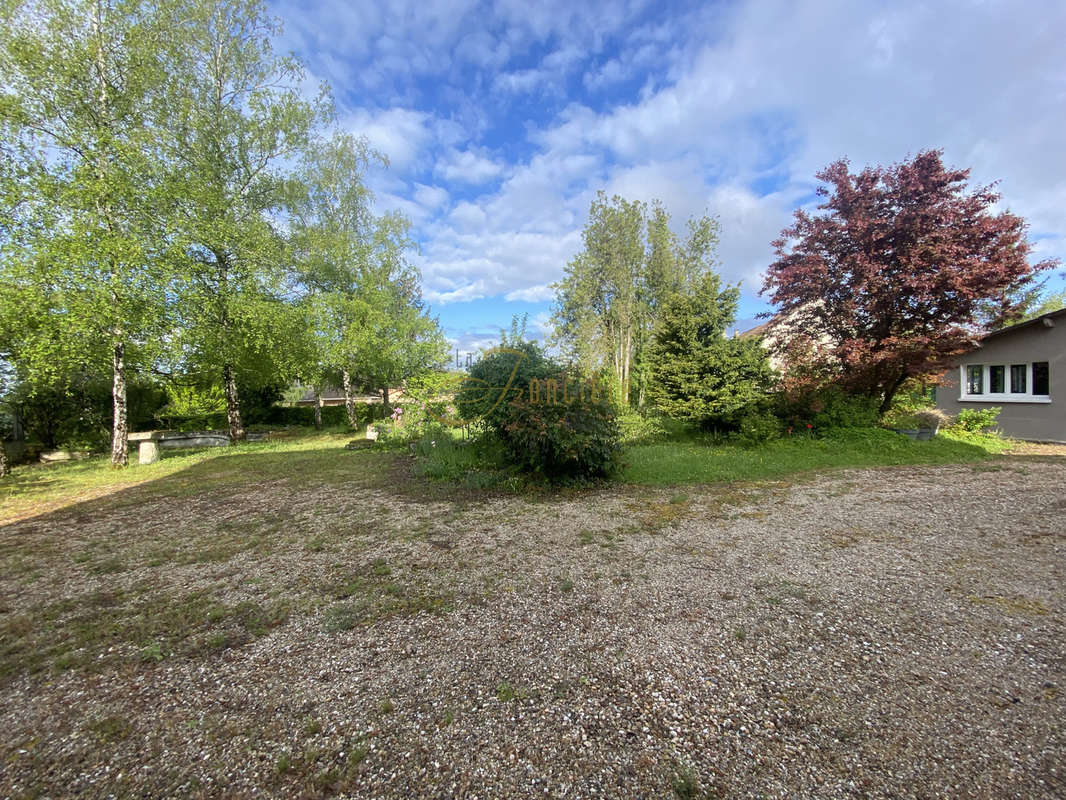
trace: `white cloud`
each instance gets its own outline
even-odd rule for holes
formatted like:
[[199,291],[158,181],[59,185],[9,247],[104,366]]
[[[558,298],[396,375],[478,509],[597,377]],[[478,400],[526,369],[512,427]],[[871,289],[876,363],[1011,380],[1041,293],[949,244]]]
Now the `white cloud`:
[[510,291],[505,296],[505,300],[510,301],[539,302],[550,300],[554,297],[555,293],[550,284],[542,284]]
[[419,183],[415,183],[414,199],[420,205],[429,210],[435,210],[446,204],[449,199],[449,193],[444,189],[440,187],[427,185]]
[[350,112],[342,121],[341,127],[357,135],[366,136],[372,147],[387,156],[392,167],[401,171],[411,167],[422,152],[422,148],[432,140],[431,116],[425,112],[400,108],[393,108],[378,112],[361,109]]
[[[742,281],[749,299],[772,256],[770,241],[788,224],[795,205],[809,201],[815,172],[844,155],[858,168],[867,163],[889,164],[927,147],[943,147],[947,163],[972,167],[976,184],[1001,179],[1002,205],[1028,218],[1041,256],[1066,256],[1062,209],[1066,206],[1066,150],[1060,143],[1066,124],[1066,3],[995,3],[959,0],[874,5],[844,0],[772,0],[702,5],[687,15],[656,14],[654,23],[627,30],[642,5],[625,0],[593,5],[500,0],[489,9],[466,2],[450,7],[406,1],[383,4],[329,2],[326,7],[338,17],[331,30],[314,34],[306,18],[295,23],[309,50],[347,31],[352,40],[343,47],[366,56],[357,71],[335,50],[313,61],[314,72],[344,87],[375,82],[384,111],[350,111],[345,126],[368,137],[394,161],[378,205],[394,202],[414,217],[422,243],[427,299],[441,304],[489,296],[538,303],[577,250],[589,203],[598,187],[633,198],[663,200],[679,228],[688,215],[710,213],[722,222],[720,253],[725,278]],[[433,103],[418,100],[413,75],[441,77]],[[604,108],[602,97],[637,83],[643,87],[622,104]],[[590,94],[571,96],[560,112],[557,92],[583,84]],[[510,149],[498,138],[517,130],[524,141]]]
[[447,180],[475,185],[484,183],[499,176],[504,170],[503,165],[468,150],[462,151],[452,150],[444,160],[439,161],[436,169],[437,173]]
[[483,227],[487,218],[483,209],[475,204],[467,202],[462,202],[455,207],[449,215],[448,220],[460,228],[466,230]]

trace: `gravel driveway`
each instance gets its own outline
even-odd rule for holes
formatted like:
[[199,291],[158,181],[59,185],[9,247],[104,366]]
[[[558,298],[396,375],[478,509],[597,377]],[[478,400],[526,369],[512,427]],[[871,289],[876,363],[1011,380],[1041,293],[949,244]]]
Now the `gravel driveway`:
[[[373,507],[377,525],[350,543],[331,544],[302,558],[246,552],[205,566],[176,567],[156,580],[230,581],[235,588],[251,575],[282,580],[289,570],[328,569],[345,559],[390,566],[396,580],[433,586],[453,600],[444,608],[392,614],[348,630],[325,627],[326,611],[308,608],[260,639],[209,656],[121,662],[105,668],[20,676],[0,691],[0,795],[96,796],[611,797],[1066,797],[1066,583],[1066,459],[1015,459],[991,465],[851,471],[784,483],[661,491],[626,489],[538,499],[516,498],[415,504],[377,488],[353,498],[318,497],[333,508]],[[158,534],[141,528],[152,509],[138,508],[136,515],[82,522],[139,541]],[[248,496],[290,515],[289,529],[300,526],[300,498],[258,486]],[[0,529],[5,543],[46,530],[32,520]],[[5,582],[7,610],[48,599],[14,592]],[[48,523],[55,532],[73,523],[60,514]],[[68,592],[59,579],[34,592]]]

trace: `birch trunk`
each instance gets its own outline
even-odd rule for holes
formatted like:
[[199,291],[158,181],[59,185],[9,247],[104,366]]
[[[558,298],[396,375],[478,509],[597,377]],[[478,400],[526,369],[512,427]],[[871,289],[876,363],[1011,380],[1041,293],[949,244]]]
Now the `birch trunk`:
[[[124,332],[117,324],[113,333],[113,416],[111,462],[113,467],[124,467],[128,465],[128,430]],[[93,6],[92,28],[95,39],[95,58],[97,74],[98,104],[102,121],[99,125],[101,134],[108,134],[111,126],[110,107],[106,78],[107,66],[103,40],[103,11],[101,2],[97,0]],[[109,233],[114,232],[113,210],[104,188],[103,195],[97,194],[95,200],[97,214]],[[121,300],[119,293],[121,283],[117,265],[109,258],[108,269],[111,286],[112,313],[120,314]],[[107,186],[108,170],[108,160],[105,150],[97,143],[96,176],[101,187]]]
[[354,429],[358,427],[358,421],[356,417],[355,403],[350,373],[346,370],[342,370],[342,384],[345,397],[345,401],[346,413],[349,426]]
[[127,390],[125,364],[125,346],[120,340],[113,346],[113,425],[111,462],[114,467],[124,467],[128,465],[128,428],[127,405]]
[[241,416],[238,390],[232,365],[228,363],[223,366],[223,370],[227,409],[227,415],[231,444],[242,441],[246,438]]
[[389,390],[387,386],[382,389],[383,407],[383,412],[382,419],[387,418],[392,412],[390,407]]
[[5,448],[2,440],[0,440],[0,477],[6,476],[9,472],[9,468]]
[[314,405],[314,426],[316,430],[322,430],[322,410],[323,402],[321,392],[316,386],[314,393],[315,402]]

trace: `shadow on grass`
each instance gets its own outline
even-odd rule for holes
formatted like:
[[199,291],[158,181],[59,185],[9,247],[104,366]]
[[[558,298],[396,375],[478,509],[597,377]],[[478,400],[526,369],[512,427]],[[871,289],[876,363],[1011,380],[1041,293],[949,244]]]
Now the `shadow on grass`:
[[[396,575],[384,561],[364,564],[367,541],[386,541],[399,532],[380,523],[374,509],[382,494],[405,504],[445,497],[445,491],[411,474],[411,457],[402,452],[344,448],[346,438],[168,455],[154,465],[117,470],[100,460],[17,470],[3,497],[22,499],[0,531],[0,683],[48,669],[94,670],[118,662],[155,662],[175,656],[202,657],[250,642],[285,623],[291,614],[327,612],[327,630],[341,630],[388,616],[448,610],[451,597],[446,590],[424,585],[417,574],[402,570]],[[34,497],[48,499],[35,509]],[[418,491],[425,484],[437,495]]]

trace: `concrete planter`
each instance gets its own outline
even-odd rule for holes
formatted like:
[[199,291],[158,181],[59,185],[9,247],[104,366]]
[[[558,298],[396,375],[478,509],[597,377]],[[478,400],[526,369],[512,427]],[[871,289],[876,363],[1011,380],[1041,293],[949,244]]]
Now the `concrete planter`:
[[937,436],[938,428],[919,428],[917,429],[890,429],[895,432],[904,435],[913,440],[922,441],[928,441]]

